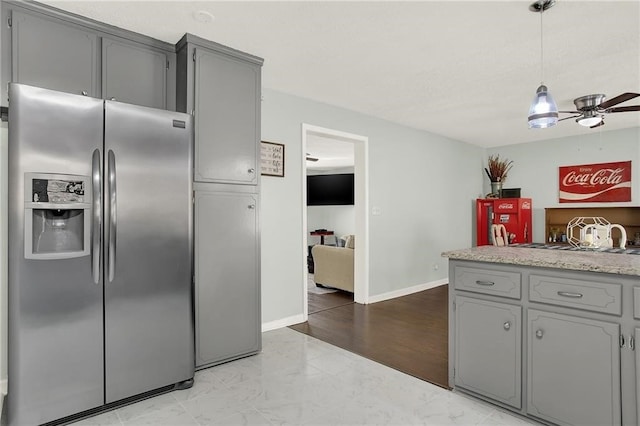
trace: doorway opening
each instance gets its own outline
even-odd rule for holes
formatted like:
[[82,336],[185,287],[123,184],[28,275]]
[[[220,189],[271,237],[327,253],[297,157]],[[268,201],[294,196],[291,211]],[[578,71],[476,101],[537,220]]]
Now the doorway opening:
[[[309,301],[307,288],[309,277],[308,258],[310,251],[310,245],[317,242],[319,236],[312,236],[310,232],[325,227],[312,225],[314,229],[310,231],[307,215],[307,163],[317,157],[308,148],[318,141],[337,143],[343,147],[347,147],[353,151],[353,166],[346,165],[342,170],[347,170],[352,166],[354,178],[354,201],[353,208],[352,217],[355,238],[357,245],[354,249],[353,257],[354,269],[354,282],[353,286],[354,302],[367,305],[369,298],[369,278],[368,273],[369,251],[368,234],[369,230],[368,217],[368,137],[302,123],[302,154],[303,222],[303,236],[302,247],[303,255],[302,266],[304,264],[302,282],[304,287],[303,292],[304,321],[308,320],[309,310]],[[341,230],[334,230],[334,235],[322,238],[331,241],[336,245],[340,245]],[[340,163],[335,167],[340,170]],[[333,231],[327,228],[328,233]]]

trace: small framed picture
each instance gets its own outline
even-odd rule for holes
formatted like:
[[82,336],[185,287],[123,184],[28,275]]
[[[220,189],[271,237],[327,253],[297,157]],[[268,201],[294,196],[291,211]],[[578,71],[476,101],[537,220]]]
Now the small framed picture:
[[267,176],[284,177],[285,151],[285,144],[263,141],[261,143],[261,175]]

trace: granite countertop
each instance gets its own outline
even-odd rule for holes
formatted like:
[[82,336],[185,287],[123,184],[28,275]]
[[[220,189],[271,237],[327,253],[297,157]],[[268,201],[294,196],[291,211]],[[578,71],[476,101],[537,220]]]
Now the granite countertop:
[[560,269],[608,273],[635,276],[640,276],[640,255],[585,251],[573,251],[541,249],[537,248],[482,246],[470,248],[443,252],[442,256],[452,259],[496,263],[554,268]]

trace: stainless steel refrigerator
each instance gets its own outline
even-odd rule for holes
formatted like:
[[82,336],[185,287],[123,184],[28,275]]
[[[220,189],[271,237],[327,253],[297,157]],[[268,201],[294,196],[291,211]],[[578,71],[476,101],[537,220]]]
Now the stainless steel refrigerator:
[[13,83],[9,89],[9,278],[8,417],[10,425],[41,424],[146,394],[191,385],[194,372],[194,332],[192,304],[192,258],[191,117],[184,114],[52,91]]

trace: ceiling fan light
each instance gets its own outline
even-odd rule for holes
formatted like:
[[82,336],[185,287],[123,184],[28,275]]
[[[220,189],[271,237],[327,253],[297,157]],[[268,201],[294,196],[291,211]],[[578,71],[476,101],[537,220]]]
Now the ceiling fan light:
[[557,105],[545,85],[541,84],[537,90],[529,110],[528,119],[529,128],[547,128],[556,125],[558,121],[558,110]]
[[594,126],[598,124],[603,120],[601,116],[593,116],[591,117],[583,117],[579,119],[576,120],[579,124],[586,127],[590,127]]

